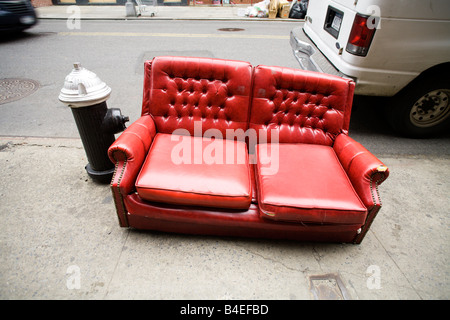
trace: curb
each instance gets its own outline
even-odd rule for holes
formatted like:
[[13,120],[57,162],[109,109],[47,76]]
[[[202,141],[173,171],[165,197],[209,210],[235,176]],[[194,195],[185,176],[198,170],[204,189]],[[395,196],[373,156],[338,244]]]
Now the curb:
[[[82,17],[78,19],[87,21],[91,20],[120,21],[126,21],[130,20],[135,21],[149,21],[153,20],[158,21],[235,21],[256,22],[260,22],[264,21],[269,22],[284,23],[291,23],[296,22],[301,23],[305,21],[304,19],[289,19],[291,18],[283,19],[279,19],[259,18],[255,19],[251,18],[215,18],[217,17],[209,18],[202,18],[173,17]],[[71,17],[38,17],[37,20],[66,20]]]

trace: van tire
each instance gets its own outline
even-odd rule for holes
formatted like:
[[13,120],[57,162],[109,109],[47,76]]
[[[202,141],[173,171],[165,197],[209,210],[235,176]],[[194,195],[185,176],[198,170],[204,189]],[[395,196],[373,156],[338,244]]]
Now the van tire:
[[409,85],[391,99],[387,110],[388,122],[395,131],[404,136],[412,138],[426,138],[442,134],[449,131],[450,125],[450,81],[439,75],[436,74],[418,79]]

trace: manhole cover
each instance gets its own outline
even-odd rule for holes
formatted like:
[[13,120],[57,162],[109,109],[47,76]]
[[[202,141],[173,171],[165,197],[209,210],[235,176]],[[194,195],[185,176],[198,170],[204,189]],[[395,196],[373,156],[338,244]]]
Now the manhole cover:
[[29,79],[0,79],[0,104],[3,104],[21,99],[31,94],[36,91],[39,87],[39,83],[33,80]]
[[240,31],[244,31],[246,29],[238,28],[221,28],[217,30],[219,31],[234,32]]

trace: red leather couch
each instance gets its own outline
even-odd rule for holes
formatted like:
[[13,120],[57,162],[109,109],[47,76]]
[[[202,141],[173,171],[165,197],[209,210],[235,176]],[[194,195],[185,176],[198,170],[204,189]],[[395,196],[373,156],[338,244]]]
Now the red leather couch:
[[335,242],[361,242],[381,207],[378,185],[388,177],[389,172],[386,166],[360,144],[348,136],[354,85],[352,81],[330,75],[288,68],[261,66],[254,67],[247,62],[204,58],[172,57],[157,57],[145,63],[142,116],[122,133],[109,149],[108,154],[116,167],[111,186],[120,226],[177,233]]

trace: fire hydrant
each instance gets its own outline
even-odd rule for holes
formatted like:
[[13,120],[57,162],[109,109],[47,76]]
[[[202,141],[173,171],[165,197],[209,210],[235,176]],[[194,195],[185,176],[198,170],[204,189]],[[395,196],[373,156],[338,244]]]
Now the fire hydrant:
[[108,109],[106,101],[110,96],[111,90],[96,74],[82,67],[80,63],[76,62],[73,69],[70,74],[66,76],[64,85],[59,96],[59,100],[71,108],[86,154],[88,162],[85,168],[89,176],[94,180],[101,183],[110,183],[114,170],[114,165],[109,159],[107,153],[108,148],[115,140],[114,134],[118,133],[126,129],[125,122],[129,121],[128,117],[122,115],[120,109],[116,108]]

